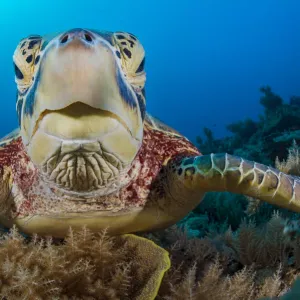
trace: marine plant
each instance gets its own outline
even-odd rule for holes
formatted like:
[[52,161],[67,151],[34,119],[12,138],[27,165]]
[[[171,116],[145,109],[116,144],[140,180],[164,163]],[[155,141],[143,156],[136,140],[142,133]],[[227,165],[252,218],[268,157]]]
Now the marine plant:
[[144,238],[133,235],[125,235],[117,237],[109,237],[106,231],[97,234],[93,234],[85,228],[78,232],[74,232],[70,229],[69,233],[65,240],[54,240],[50,238],[40,238],[36,235],[31,239],[24,238],[15,227],[8,233],[2,234],[0,244],[0,299],[26,299],[30,300],[77,299],[138,299],[142,300],[153,299],[157,293],[164,273],[170,266],[168,254],[165,250],[157,246],[152,242]]
[[295,140],[293,140],[293,144],[292,146],[288,148],[288,155],[286,160],[284,160],[280,161],[278,157],[276,157],[275,165],[277,169],[281,170],[283,172],[293,175],[300,176],[300,148],[297,144]]
[[207,236],[203,238],[188,238],[186,232],[175,229],[168,234],[164,233],[171,245],[169,249],[171,255],[172,267],[166,274],[161,287],[158,299],[174,299],[178,300],[189,299],[214,299],[218,300],[237,299],[241,300],[248,299],[260,299],[264,297],[278,297],[288,291],[293,281],[300,275],[299,250],[299,238],[292,240],[289,236],[284,234],[284,221],[278,214],[274,214],[270,221],[258,228],[253,222],[242,222],[238,230],[234,232],[230,229],[224,233],[213,237]]
[[[243,222],[235,232],[230,229],[216,235],[214,231],[201,238],[189,237],[188,232],[175,226],[159,232],[145,234],[141,237],[130,235],[115,237],[109,237],[105,231],[95,234],[85,229],[79,232],[70,231],[66,240],[56,240],[35,236],[31,239],[24,238],[14,227],[9,233],[2,233],[0,245],[0,258],[2,262],[0,269],[0,297],[8,299],[96,299],[102,300],[125,299],[131,300],[135,299],[182,300],[189,299],[202,300],[219,299],[252,300],[264,297],[279,297],[289,291],[292,284],[300,273],[300,237],[285,233],[286,222],[277,214],[273,214],[272,219],[262,226],[257,226],[252,222]],[[170,253],[171,267],[168,271],[170,263],[166,250]],[[166,249],[156,246],[150,239]]]

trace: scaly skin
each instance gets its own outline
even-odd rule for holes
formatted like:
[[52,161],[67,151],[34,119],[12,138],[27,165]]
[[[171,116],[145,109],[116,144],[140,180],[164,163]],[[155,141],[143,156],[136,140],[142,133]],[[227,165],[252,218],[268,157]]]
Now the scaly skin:
[[285,174],[273,168],[232,155],[222,153],[220,154],[214,154],[181,159],[170,162],[168,166],[167,177],[167,185],[169,193],[175,202],[180,202],[185,203],[187,198],[196,202],[204,192],[215,191],[228,191],[234,193],[247,195],[261,200],[296,212],[300,212],[300,178]]

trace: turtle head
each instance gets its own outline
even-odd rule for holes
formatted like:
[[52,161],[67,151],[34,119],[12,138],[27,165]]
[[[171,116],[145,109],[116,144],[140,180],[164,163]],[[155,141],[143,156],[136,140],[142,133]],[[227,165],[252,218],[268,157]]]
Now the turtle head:
[[29,156],[46,180],[65,190],[77,193],[88,193],[95,190],[107,194],[117,189],[122,182],[141,146],[143,135],[143,124],[145,112],[144,83],[145,85],[144,58],[145,54],[142,45],[134,35],[123,32],[102,32],[94,30],[74,29],[66,32],[44,37],[33,35],[21,40],[14,53],[15,78],[18,90],[17,109],[23,143]]

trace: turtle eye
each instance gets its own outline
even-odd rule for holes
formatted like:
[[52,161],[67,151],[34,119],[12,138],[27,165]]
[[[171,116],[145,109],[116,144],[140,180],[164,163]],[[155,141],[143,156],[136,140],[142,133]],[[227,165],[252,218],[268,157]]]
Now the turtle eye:
[[14,66],[15,74],[16,78],[20,80],[24,79],[23,73],[22,73],[16,64],[14,62]]
[[15,75],[15,79],[19,89],[23,90],[24,89],[30,86],[33,80],[33,76],[35,68],[36,62],[36,58],[40,58],[38,56],[40,49],[42,38],[37,35],[31,35],[26,38],[21,40],[16,49],[13,56],[14,64]]
[[137,70],[136,69],[136,73],[139,73],[144,71],[145,59],[145,57],[144,57]]

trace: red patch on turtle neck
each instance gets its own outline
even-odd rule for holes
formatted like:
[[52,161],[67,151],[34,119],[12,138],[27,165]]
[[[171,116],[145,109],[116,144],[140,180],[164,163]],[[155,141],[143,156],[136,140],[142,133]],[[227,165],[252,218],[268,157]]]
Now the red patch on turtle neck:
[[[37,171],[35,168],[29,167],[30,159],[25,150],[21,137],[19,137],[2,148],[0,152],[0,168],[7,166],[11,168],[12,172],[13,180],[14,184],[18,185],[21,188],[24,195],[27,195],[29,191],[36,179]],[[30,199],[26,199],[22,204],[17,213],[22,210],[30,211],[31,203]]]
[[138,177],[134,180],[126,187],[121,190],[122,195],[125,199],[126,202],[134,203],[142,207],[145,202],[147,197],[150,192],[152,184],[157,177],[163,165],[167,163],[168,160],[177,156],[183,157],[184,156],[189,156],[200,155],[199,150],[190,142],[186,138],[179,136],[166,133],[158,130],[148,129],[145,125],[143,142],[139,152],[132,165],[138,163],[141,165]]

